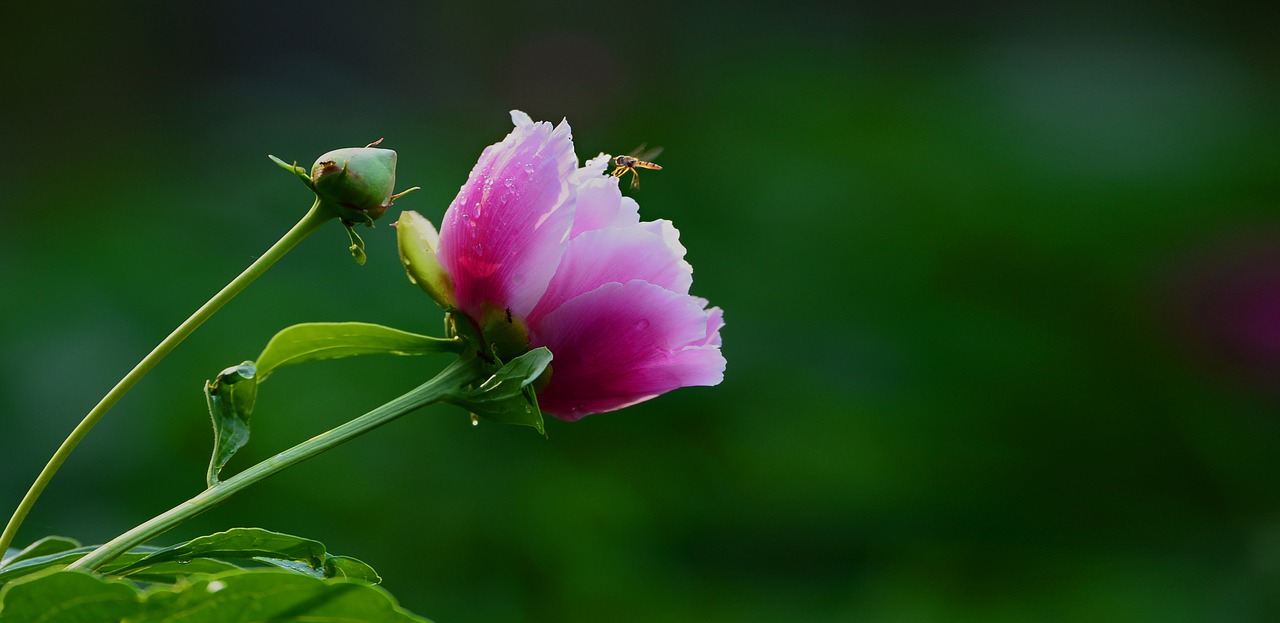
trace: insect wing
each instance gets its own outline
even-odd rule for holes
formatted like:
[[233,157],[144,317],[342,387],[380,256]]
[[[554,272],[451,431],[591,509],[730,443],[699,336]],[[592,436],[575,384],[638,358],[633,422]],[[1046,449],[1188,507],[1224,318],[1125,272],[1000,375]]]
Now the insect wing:
[[643,143],[630,153],[628,155],[642,161],[651,161],[658,157],[663,152],[663,147],[659,146],[646,150],[647,143]]

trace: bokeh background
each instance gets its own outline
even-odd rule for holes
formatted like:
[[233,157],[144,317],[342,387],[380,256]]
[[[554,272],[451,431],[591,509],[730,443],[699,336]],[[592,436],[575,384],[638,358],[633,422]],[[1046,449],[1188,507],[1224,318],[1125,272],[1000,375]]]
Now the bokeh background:
[[[438,220],[482,149],[509,131],[508,109],[572,123],[579,157],[624,152],[644,141],[667,149],[636,195],[645,217],[674,219],[696,269],[694,291],[726,309],[727,376],[721,387],[682,390],[619,413],[551,425],[547,441],[523,427],[475,426],[454,407],[426,409],[267,482],[161,539],[163,543],[244,524],[304,535],[373,564],[405,607],[440,622],[597,621],[1274,621],[1280,618],[1280,59],[1276,9],[1248,2],[1162,3],[805,3],[636,1],[631,3],[179,2],[127,0],[97,7],[28,2],[6,8],[0,31],[0,215],[0,503],[5,517],[55,446],[100,396],[168,331],[266,248],[309,207],[308,192],[265,155],[310,163],[320,152],[382,138],[400,153],[400,184],[424,187],[398,204]],[[442,313],[403,277],[388,220],[366,233],[370,262],[355,266],[340,228],[321,230],[206,325],[128,396],[70,459],[25,525],[20,543],[53,533],[100,543],[200,490],[211,437],[200,384],[223,367],[254,357],[274,332],[294,322],[360,320],[437,334]],[[334,361],[285,371],[262,389],[252,440],[233,470],[395,397],[446,364],[441,358]]]

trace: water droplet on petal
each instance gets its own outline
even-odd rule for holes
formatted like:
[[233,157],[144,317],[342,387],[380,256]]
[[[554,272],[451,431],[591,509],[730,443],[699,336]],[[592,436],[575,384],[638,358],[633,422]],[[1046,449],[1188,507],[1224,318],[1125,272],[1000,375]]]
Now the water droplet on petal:
[[642,331],[647,329],[651,325],[647,319],[640,319],[633,324],[632,329],[636,331]]

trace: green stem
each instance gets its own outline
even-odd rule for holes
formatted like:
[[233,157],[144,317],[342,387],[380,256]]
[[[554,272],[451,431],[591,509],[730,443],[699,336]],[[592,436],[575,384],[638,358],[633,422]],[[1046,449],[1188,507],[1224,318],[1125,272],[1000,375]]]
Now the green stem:
[[96,549],[70,565],[68,569],[94,570],[133,548],[210,509],[245,488],[291,466],[313,457],[421,407],[455,395],[463,385],[483,378],[482,370],[471,356],[457,360],[428,382],[393,400],[359,417],[310,439],[261,462],[210,488],[181,504],[136,527]]
[[131,388],[180,343],[204,322],[301,241],[334,216],[321,210],[318,199],[304,217],[267,251],[188,318],[161,342],[112,388],[72,431],[46,464],[23,498],[0,536],[0,557],[7,550],[26,516],[56,472],[80,442],[96,424]]

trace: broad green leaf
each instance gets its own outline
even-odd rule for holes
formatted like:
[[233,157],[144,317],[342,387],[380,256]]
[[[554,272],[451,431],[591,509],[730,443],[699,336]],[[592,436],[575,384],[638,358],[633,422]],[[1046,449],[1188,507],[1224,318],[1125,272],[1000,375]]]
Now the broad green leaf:
[[7,584],[0,591],[0,623],[97,623],[122,621],[128,618],[131,622],[142,611],[142,597],[137,589],[126,582],[110,580],[84,572],[70,571],[58,571],[27,580]]
[[327,556],[324,545],[313,540],[256,528],[234,528],[227,531],[201,537],[173,546],[157,550],[127,566],[111,571],[118,574],[126,574],[133,570],[163,562],[188,561],[198,558],[206,558],[250,560],[258,558],[273,558],[304,563],[313,570],[323,570]]
[[213,381],[206,383],[205,390],[208,408],[211,416],[215,435],[215,440],[207,475],[207,484],[211,487],[218,483],[221,470],[235,453],[246,444],[250,436],[249,420],[256,399],[257,387],[256,368],[252,361],[224,369]]
[[[0,584],[52,568],[61,568],[68,565],[94,550],[98,546],[83,546],[77,548],[22,560],[6,566],[0,570]],[[122,555],[104,567],[104,571],[109,572],[113,569],[130,564],[144,557],[155,548],[141,548]]]
[[347,323],[310,323],[294,325],[279,332],[272,338],[256,361],[259,382],[263,381],[278,368],[304,362],[371,354],[415,355],[444,352],[458,352],[461,348],[459,341],[414,334],[375,324],[351,322]]
[[[207,575],[243,568],[279,567],[320,578],[343,578],[378,583],[382,579],[370,566],[354,558],[328,555],[323,544],[313,540],[254,528],[238,528],[202,537],[167,548],[142,547],[129,551],[101,567],[100,573],[146,583],[172,584],[182,578],[200,574]],[[72,549],[16,561],[0,570],[0,583],[12,581],[52,569],[61,569],[94,550],[98,546],[83,546]]]
[[141,591],[132,584],[78,571],[57,571],[6,585],[0,592],[0,623],[103,623],[117,621],[137,623],[244,623],[322,621],[329,623],[431,623],[402,609],[385,590],[365,583],[343,579],[320,579],[287,571],[259,569],[190,577],[188,582]]
[[66,537],[54,536],[49,536],[40,539],[9,557],[4,559],[3,563],[0,563],[0,570],[8,565],[26,560],[64,552],[82,546],[78,541]]
[[468,409],[474,414],[484,419],[501,423],[532,426],[540,433],[545,434],[543,418],[537,403],[535,394],[530,384],[540,376],[552,360],[552,353],[547,348],[537,348],[506,363],[480,385],[460,395],[449,397],[447,401]]
[[0,569],[0,585],[24,576],[31,575],[52,567],[64,567],[95,548],[89,546],[25,559],[21,561],[16,561]]
[[139,623],[241,623],[322,621],[328,623],[431,623],[401,608],[384,589],[364,583],[341,579],[324,580],[286,571],[251,570],[194,579],[190,585],[153,591],[148,594]]
[[[194,575],[210,575],[238,570],[239,566],[231,562],[212,558],[198,558],[187,561],[175,561],[158,563],[119,574],[123,579],[150,584],[175,584]],[[116,575],[108,572],[109,568],[104,568],[104,575]]]

